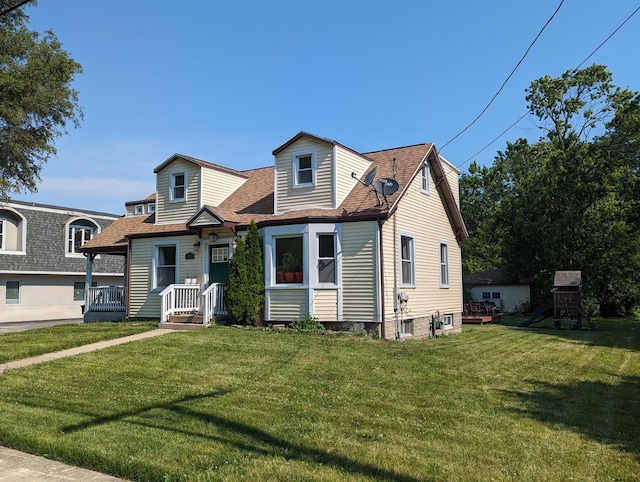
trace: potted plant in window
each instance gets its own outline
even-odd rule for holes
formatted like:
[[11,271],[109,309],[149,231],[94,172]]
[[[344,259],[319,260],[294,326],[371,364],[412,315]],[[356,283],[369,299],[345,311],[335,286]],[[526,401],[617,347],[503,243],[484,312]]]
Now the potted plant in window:
[[284,278],[285,282],[290,283],[295,281],[295,271],[297,267],[297,261],[295,258],[294,254],[290,252],[285,252],[282,257],[282,267],[284,271]]

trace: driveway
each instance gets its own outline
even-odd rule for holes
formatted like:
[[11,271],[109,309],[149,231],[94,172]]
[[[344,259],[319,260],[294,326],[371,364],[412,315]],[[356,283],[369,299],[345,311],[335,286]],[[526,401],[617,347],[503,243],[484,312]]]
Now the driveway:
[[82,324],[84,319],[65,319],[63,320],[30,321],[18,322],[0,322],[0,334],[5,333],[24,331],[32,329],[42,328],[65,324]]

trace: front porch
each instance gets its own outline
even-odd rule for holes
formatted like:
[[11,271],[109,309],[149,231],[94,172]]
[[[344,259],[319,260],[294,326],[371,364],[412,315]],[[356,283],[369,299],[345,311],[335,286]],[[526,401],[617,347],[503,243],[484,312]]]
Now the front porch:
[[121,321],[125,319],[127,314],[127,305],[126,288],[119,286],[100,286],[96,287],[90,287],[85,290],[85,303],[83,309],[84,322],[109,321]]
[[173,284],[164,289],[160,294],[162,300],[161,305],[161,312],[160,325],[173,324],[182,324],[182,326],[197,325],[207,326],[221,316],[226,316],[227,312],[224,303],[225,283],[211,283],[206,289],[202,290],[199,284]]

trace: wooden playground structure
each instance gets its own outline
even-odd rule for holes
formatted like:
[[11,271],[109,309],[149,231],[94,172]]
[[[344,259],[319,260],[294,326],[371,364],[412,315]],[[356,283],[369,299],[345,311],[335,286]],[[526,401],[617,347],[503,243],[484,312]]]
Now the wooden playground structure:
[[591,330],[596,330],[596,325],[586,313],[582,306],[582,284],[581,271],[556,271],[554,277],[553,301],[533,313],[531,317],[518,325],[520,327],[526,327],[539,322],[547,318],[552,315],[554,320],[554,329],[561,329],[562,320],[568,319],[574,321],[573,329],[582,329],[583,320],[587,322]]

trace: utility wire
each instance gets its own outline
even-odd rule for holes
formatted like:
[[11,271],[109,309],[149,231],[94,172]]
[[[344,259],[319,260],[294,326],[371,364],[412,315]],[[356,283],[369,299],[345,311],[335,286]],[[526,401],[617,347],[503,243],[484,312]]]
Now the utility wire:
[[[575,72],[583,65],[603,46],[633,17],[640,9],[640,5],[602,42],[578,65],[572,70]],[[456,166],[459,168],[471,161],[476,156],[488,148],[516,125],[530,113],[528,111],[520,117],[480,150],[475,153],[462,163]]]
[[0,17],[5,15],[9,13],[18,8],[33,0],[22,0],[22,1],[12,7],[10,7],[1,12],[0,13]]
[[504,81],[498,90],[494,95],[490,101],[478,115],[474,118],[470,124],[469,124],[457,134],[440,147],[440,152],[449,144],[461,135],[473,125],[488,109],[492,104],[523,61],[533,46],[546,28],[556,15],[565,1],[561,0],[558,6],[554,12],[544,25],[527,49],[521,58],[511,72]]

